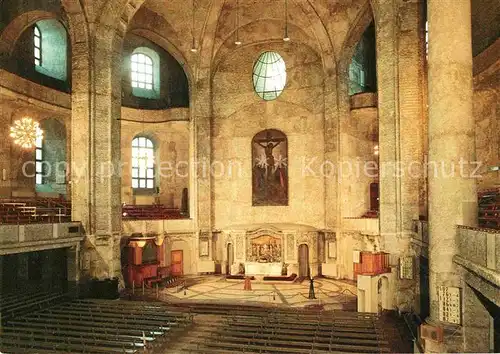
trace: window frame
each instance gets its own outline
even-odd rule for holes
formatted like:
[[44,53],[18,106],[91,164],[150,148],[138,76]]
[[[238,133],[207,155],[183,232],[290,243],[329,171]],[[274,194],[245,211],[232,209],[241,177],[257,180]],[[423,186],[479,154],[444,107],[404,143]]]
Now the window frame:
[[[272,101],[277,99],[283,92],[287,86],[288,82],[287,65],[282,55],[275,51],[267,50],[259,54],[256,61],[254,63],[252,70],[252,81],[255,94],[260,98],[266,101]],[[276,80],[276,77],[282,78],[282,82],[280,82],[281,87],[279,90],[276,82],[274,90],[266,90],[266,82],[270,79]],[[275,65],[278,75],[272,76],[267,76],[268,71],[271,71]],[[263,79],[262,91],[257,89],[261,82]],[[264,60],[271,59],[275,61],[269,62]]]
[[[35,185],[43,185],[44,183],[43,162],[43,138],[39,137],[35,139]],[[39,152],[39,157],[38,155]]]
[[[142,52],[136,52],[131,55],[131,64],[130,68],[131,78],[130,76],[132,89],[140,89],[148,91],[154,91],[155,85],[154,74],[155,64],[153,59],[148,55]],[[150,82],[146,80],[141,80],[138,78],[134,79],[134,73],[136,76],[143,75],[147,78],[148,76],[151,78]],[[138,66],[140,65],[144,65],[145,71],[139,71]],[[145,61],[142,61],[138,59],[134,61],[134,57],[141,58],[143,57]],[[150,67],[150,72],[147,71],[148,67]],[[136,67],[134,70],[134,63]],[[142,84],[144,87],[139,86]]]
[[[141,135],[133,138],[131,145],[131,187],[134,192],[155,192],[157,180],[156,177],[155,150],[155,145],[152,139],[146,136]],[[146,156],[146,163],[142,162],[146,166],[141,166],[141,161],[144,158],[140,156],[142,151],[146,152],[141,156]],[[148,167],[149,163],[148,155],[152,160],[151,167]],[[144,146],[141,146],[140,139],[144,139]],[[144,181],[144,187],[141,187],[141,181]],[[151,187],[148,187],[148,181],[151,181]],[[136,183],[137,187],[134,187],[134,181],[138,181]],[[134,171],[137,171],[136,176],[134,176]],[[141,177],[141,171],[145,171],[142,173],[143,177]],[[153,177],[148,177],[149,174]],[[133,152],[137,149],[135,153]]]
[[[35,66],[40,67],[42,67],[42,32],[36,23],[33,28],[33,48],[34,62]],[[36,55],[36,51],[38,48],[39,54],[38,58]],[[38,40],[38,46],[36,43],[37,38]]]

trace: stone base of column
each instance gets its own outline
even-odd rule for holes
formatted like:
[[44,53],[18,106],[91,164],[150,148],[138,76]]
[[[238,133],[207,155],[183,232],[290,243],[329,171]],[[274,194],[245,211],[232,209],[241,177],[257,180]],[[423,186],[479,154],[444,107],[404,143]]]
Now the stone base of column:
[[[464,333],[462,326],[453,325],[428,318],[425,321],[427,325],[440,328],[442,329],[443,335],[442,341],[436,341],[429,339],[423,339],[424,348],[426,353],[451,353],[464,352],[464,341],[463,337]],[[422,336],[422,331],[420,331],[420,332]]]

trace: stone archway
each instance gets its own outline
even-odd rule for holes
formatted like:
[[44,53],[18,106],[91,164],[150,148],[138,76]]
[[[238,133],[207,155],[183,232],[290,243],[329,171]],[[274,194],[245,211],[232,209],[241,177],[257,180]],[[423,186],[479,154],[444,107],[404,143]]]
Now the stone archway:
[[300,244],[298,248],[298,254],[299,272],[298,276],[301,277],[309,277],[310,275],[309,258],[309,246],[306,244]]

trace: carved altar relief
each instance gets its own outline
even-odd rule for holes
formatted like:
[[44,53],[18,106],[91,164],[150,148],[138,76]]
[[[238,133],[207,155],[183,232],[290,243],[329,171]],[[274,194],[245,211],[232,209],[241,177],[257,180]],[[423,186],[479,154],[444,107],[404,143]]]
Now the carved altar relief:
[[282,262],[282,252],[281,237],[277,237],[269,235],[262,235],[250,239],[250,247],[247,254],[247,261],[253,262],[268,263]]
[[273,228],[263,228],[261,229],[252,230],[247,232],[246,245],[246,262],[272,263],[283,262],[283,239],[281,231],[279,231]]

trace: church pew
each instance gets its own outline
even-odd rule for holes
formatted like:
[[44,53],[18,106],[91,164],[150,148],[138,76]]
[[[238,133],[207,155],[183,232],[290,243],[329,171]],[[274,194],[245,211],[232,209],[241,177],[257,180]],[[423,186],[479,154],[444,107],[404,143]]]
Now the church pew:
[[[89,318],[82,318],[76,317],[45,314],[38,314],[34,315],[26,316],[27,322],[41,322],[46,321],[50,323],[67,324],[73,325],[84,324],[91,326],[103,328],[135,329],[138,331],[148,331],[152,333],[160,335],[170,330],[173,327],[181,325],[176,322],[166,322],[163,326],[142,324],[139,326],[135,323],[133,319],[125,323],[123,322],[111,322],[108,320],[93,320]],[[20,320],[16,319],[15,323]]]
[[67,303],[45,310],[54,313],[69,313],[89,315],[94,316],[111,317],[119,319],[129,317],[133,314],[136,318],[149,320],[154,319],[162,320],[167,319],[176,319],[180,321],[185,320],[183,319],[189,320],[188,316],[181,316],[177,313],[171,312],[159,312],[159,310],[152,311],[138,310],[133,310],[127,307],[106,307],[95,307],[91,305],[80,305],[72,302]]
[[329,337],[332,335],[336,337],[343,338],[363,339],[374,340],[378,339],[378,335],[372,331],[368,332],[360,332],[356,330],[350,331],[343,328],[336,328],[332,326],[331,329],[323,329],[319,331],[315,328],[300,327],[299,323],[294,329],[289,326],[269,326],[265,323],[252,325],[251,324],[245,325],[246,324],[235,325],[233,322],[227,325],[233,330],[245,332],[249,332],[262,331],[267,332],[284,331],[289,334],[295,334],[300,335],[307,333],[308,336],[315,333],[319,336]]
[[135,341],[115,341],[108,339],[92,337],[90,339],[88,336],[82,337],[74,337],[66,335],[57,336],[47,333],[31,331],[13,331],[7,327],[2,333],[2,339],[6,337],[20,340],[25,339],[32,340],[35,342],[51,342],[56,344],[61,343],[72,345],[79,345],[86,346],[90,345],[98,347],[107,348],[109,351],[122,352],[127,349],[132,350],[131,352],[144,347],[143,341],[133,342]]
[[[143,339],[141,328],[138,328],[128,330],[123,328],[113,328],[115,327],[102,328],[85,325],[72,325],[64,323],[59,323],[52,321],[41,322],[41,321],[34,322],[14,321],[10,321],[8,327],[3,328],[22,328],[26,330],[31,330],[47,332],[60,333],[66,332],[70,333],[74,332],[80,335],[84,334],[89,334],[93,336],[112,336],[117,338],[132,339]],[[148,332],[144,331],[146,340],[153,340],[154,336],[148,336]]]
[[[158,314],[160,310],[162,316],[170,315],[179,316],[180,314],[179,309],[168,306],[142,305],[138,306],[133,303],[135,302],[127,302],[126,309],[126,313],[136,314],[144,314],[149,313]],[[108,310],[115,311],[119,311],[123,312],[123,307],[118,307],[114,304],[110,304],[87,301],[73,301],[70,303],[65,304],[65,306],[75,307],[80,308],[86,308],[91,309],[95,311],[104,311]],[[180,312],[188,314],[190,312]]]
[[16,353],[18,348],[29,348],[31,353],[37,353],[41,350],[48,350],[53,353],[57,351],[62,351],[66,353],[108,353],[112,352],[119,353],[135,353],[138,351],[134,349],[118,348],[102,347],[89,344],[84,345],[72,343],[56,342],[52,342],[42,339],[38,341],[22,339],[14,337],[10,337],[6,335],[2,335],[0,348],[4,349],[4,345],[16,348],[13,352]]
[[[316,332],[312,331],[303,331],[301,334],[299,330],[289,331],[285,328],[281,329],[281,331],[277,330],[273,327],[256,328],[252,327],[243,328],[241,327],[227,327],[223,330],[229,332],[233,335],[242,338],[252,339],[253,338],[270,338],[293,342],[297,341],[308,342],[312,340],[316,343],[329,344],[354,344],[364,346],[370,346],[376,348],[380,345],[388,346],[388,342],[377,338],[377,335],[373,335],[372,338],[367,338],[367,333],[362,334],[355,332],[348,333],[333,331]],[[207,328],[207,332],[211,329]]]
[[180,325],[179,321],[161,321],[151,320],[149,321],[145,319],[143,320],[139,320],[133,317],[125,318],[120,318],[106,317],[86,315],[81,315],[58,313],[49,313],[38,313],[31,316],[46,317],[53,318],[58,320],[62,320],[66,319],[75,322],[85,322],[96,325],[96,326],[100,324],[105,325],[113,324],[113,326],[120,324],[130,325],[138,327],[139,326],[146,328],[146,327],[157,330],[161,330],[168,331],[171,327]]
[[[354,340],[345,340],[334,338],[329,338],[323,341],[319,338],[314,336],[293,336],[277,333],[243,333],[227,329],[226,331],[217,333],[216,339],[232,342],[249,343],[262,343],[265,345],[276,345],[280,346],[310,348],[326,350],[331,350],[331,348],[337,346],[337,347],[348,346],[359,352],[375,352],[380,349],[378,341],[364,342],[358,339]],[[387,345],[387,342],[379,344],[383,344]]]
[[56,301],[63,299],[67,295],[60,293],[55,294],[51,293],[43,293],[41,294],[37,294],[31,297],[25,298],[19,298],[19,301],[12,301],[6,305],[2,304],[2,308],[0,308],[0,312],[5,320],[6,319],[13,317],[25,312],[43,308]]
[[211,347],[225,350],[229,350],[249,352],[250,350],[254,350],[259,353],[266,352],[299,353],[330,353],[333,351],[337,352],[364,353],[370,353],[383,351],[388,353],[388,350],[375,349],[371,347],[365,347],[353,345],[346,345],[334,344],[327,346],[317,346],[312,343],[297,342],[292,347],[288,341],[284,341],[269,339],[263,340],[240,338],[233,337],[229,335],[225,335],[223,336],[218,336],[212,341],[208,341],[199,346],[198,349],[203,353],[205,347]]
[[[306,319],[302,318],[302,319],[294,317],[268,317],[266,319],[266,323],[273,324],[290,325],[294,325],[298,323],[302,324],[305,326],[311,325],[316,326],[324,326],[328,327],[333,326],[340,326],[344,328],[356,328],[361,330],[364,329],[373,329],[375,324],[371,321],[366,322],[362,321],[351,320],[345,319],[316,319],[314,320],[310,319],[306,323]],[[248,323],[252,321],[252,319],[245,319],[240,316],[240,320],[244,322],[244,323]],[[235,324],[238,320],[238,316],[231,316]],[[258,318],[254,320],[258,323],[262,323],[260,319]]]

